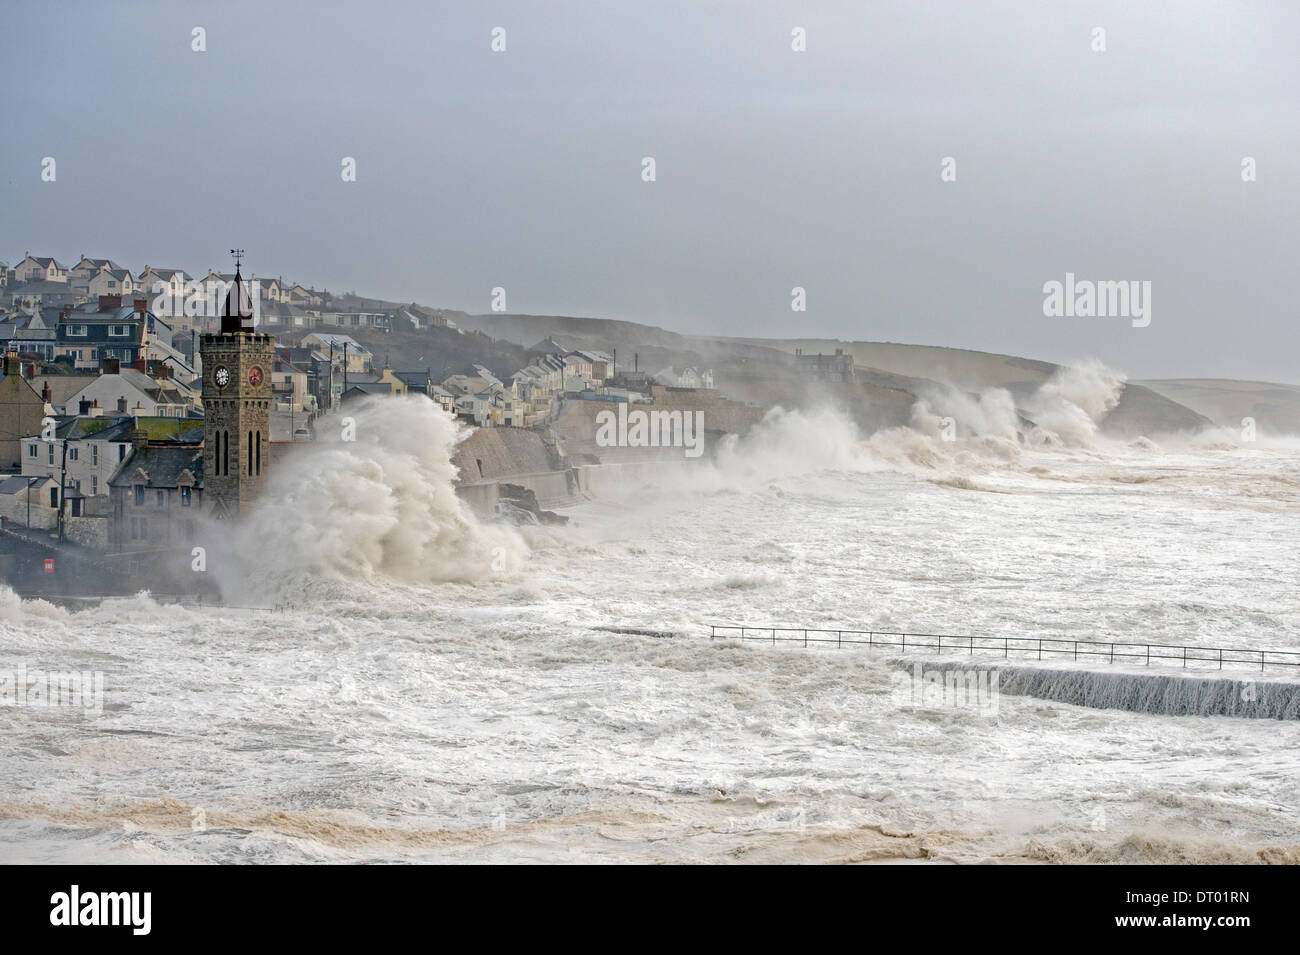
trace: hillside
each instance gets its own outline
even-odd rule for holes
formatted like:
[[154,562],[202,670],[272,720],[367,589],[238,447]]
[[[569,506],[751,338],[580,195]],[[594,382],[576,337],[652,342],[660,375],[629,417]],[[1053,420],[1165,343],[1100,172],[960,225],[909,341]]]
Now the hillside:
[[[477,362],[506,378],[529,360],[528,348],[551,336],[567,347],[597,350],[617,356],[619,370],[655,373],[670,366],[712,368],[719,388],[734,398],[759,405],[807,406],[828,401],[846,408],[866,429],[906,423],[918,394],[939,383],[972,393],[991,386],[1005,388],[1022,403],[1059,368],[1055,363],[1024,357],[937,346],[825,339],[771,339],[694,336],[642,324],[587,317],[513,314],[455,315],[465,334],[445,329],[415,330],[402,318],[392,333],[353,331],[354,336],[373,351],[380,368],[386,359],[401,371],[429,367],[436,381],[469,370]],[[1200,430],[1213,424],[1239,430],[1243,418],[1253,417],[1262,433],[1300,433],[1300,386],[1277,383],[1207,379],[1129,380],[1117,405],[1103,422],[1102,432],[1123,438]],[[793,361],[794,351],[832,353],[838,348],[853,356],[858,379],[847,386],[810,382]],[[376,299],[357,300],[373,306],[388,304]]]
[[1278,383],[1216,379],[1165,379],[1140,382],[1147,388],[1196,411],[1224,427],[1235,431],[1241,428],[1244,417],[1254,418],[1258,432],[1276,434],[1300,434],[1300,387]]
[[[876,342],[844,342],[827,339],[769,339],[690,336],[651,326],[589,318],[501,314],[465,317],[468,325],[528,347],[550,335],[566,346],[618,351],[620,369],[631,369],[633,354],[641,370],[655,371],[668,365],[712,367],[719,387],[735,398],[763,405],[803,406],[830,400],[847,408],[865,428],[907,423],[918,391],[938,383],[973,392],[989,387],[1004,387],[1022,402],[1059,368],[1054,363],[1028,358],[945,347]],[[1199,430],[1213,424],[1213,417],[1179,401],[1177,396],[1139,382],[1130,382],[1102,426],[1102,431],[1121,438]],[[833,353],[838,347],[854,357],[858,380],[849,386],[812,384],[797,370],[791,357],[795,351]]]
[[[734,339],[748,346],[761,345],[793,354],[798,348],[807,353],[832,353],[838,348],[853,356],[857,366],[918,380],[938,382],[971,392],[990,387],[1006,387],[1020,403],[1046,381],[1059,367],[1054,363],[1014,356],[945,347],[874,342],[845,342],[827,339],[794,339],[790,340]],[[1175,399],[1137,382],[1128,382],[1119,402],[1102,423],[1102,433],[1124,438],[1199,430],[1213,423],[1212,419]]]

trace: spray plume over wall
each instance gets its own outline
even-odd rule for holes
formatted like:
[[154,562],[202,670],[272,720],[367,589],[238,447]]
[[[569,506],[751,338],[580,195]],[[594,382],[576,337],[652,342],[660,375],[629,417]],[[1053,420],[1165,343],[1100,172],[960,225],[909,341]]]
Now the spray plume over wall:
[[405,584],[473,583],[514,573],[526,547],[509,527],[480,524],[458,499],[454,487],[456,472],[450,457],[463,434],[450,416],[428,400],[401,397],[365,399],[341,415],[325,418],[313,444],[294,447],[276,466],[270,486],[255,510],[233,535],[228,559],[219,553],[216,569],[227,593],[238,587],[263,596],[318,588],[335,589],[349,583],[369,584],[383,578]]

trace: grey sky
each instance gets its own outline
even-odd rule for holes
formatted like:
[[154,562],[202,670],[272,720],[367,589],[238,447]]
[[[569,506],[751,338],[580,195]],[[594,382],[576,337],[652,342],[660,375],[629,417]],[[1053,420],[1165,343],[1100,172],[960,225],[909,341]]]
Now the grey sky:
[[[72,263],[82,251],[128,264],[227,269],[229,246],[243,245],[252,270],[322,286],[485,313],[493,285],[507,288],[509,311],[589,315],[645,322],[684,332],[888,340],[978,348],[1056,360],[1093,355],[1137,377],[1202,375],[1297,380],[1300,159],[1300,4],[1288,3],[495,3],[29,3],[6,8],[0,62],[7,98],[0,115],[0,258],[12,266],[27,249]],[[1152,323],[1043,317],[1041,285],[1070,271],[1087,278],[1152,281]],[[790,312],[790,288],[808,289],[808,312]],[[656,157],[658,182],[641,182],[641,157]],[[808,52],[791,52],[790,30],[807,28]],[[958,181],[940,182],[942,157],[956,157]],[[490,30],[506,28],[508,52],[491,53]],[[1258,182],[1241,182],[1242,157],[1257,159]],[[42,157],[57,159],[57,182],[40,181]],[[207,29],[207,53],[191,52],[191,29]],[[357,158],[357,182],[341,181],[342,157]],[[1091,29],[1105,27],[1107,52],[1091,52]]]

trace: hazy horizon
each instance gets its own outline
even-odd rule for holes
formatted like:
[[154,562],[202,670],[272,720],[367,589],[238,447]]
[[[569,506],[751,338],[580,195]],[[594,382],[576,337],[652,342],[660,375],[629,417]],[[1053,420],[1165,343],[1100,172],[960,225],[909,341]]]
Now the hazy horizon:
[[[1299,244],[1300,8],[1265,3],[1228,9],[1209,4],[1089,4],[1060,9],[1016,1],[981,10],[960,4],[668,5],[629,10],[582,2],[549,9],[509,2],[466,11],[397,4],[362,13],[346,4],[291,8],[232,3],[25,6],[9,11],[0,60],[11,96],[0,153],[0,259],[13,267],[26,249],[73,265],[81,252],[128,265],[230,270],[229,247],[243,246],[248,270],[358,294],[488,314],[494,287],[506,288],[508,313],[583,316],[638,322],[688,334],[897,342],[982,350],[1056,362],[1093,356],[1137,378],[1221,377],[1293,383],[1299,339],[1288,279]],[[1151,320],[1045,317],[1043,284],[1065,279],[1151,282]],[[792,287],[807,289],[807,312],[790,311]],[[491,51],[493,27],[506,29],[506,52]],[[655,157],[657,181],[642,181],[643,156]],[[940,180],[943,158],[956,159],[956,182]],[[807,30],[806,52],[790,49],[794,27]],[[57,180],[41,181],[44,157],[57,160]],[[356,159],[356,182],[341,179],[343,157]],[[1257,181],[1242,181],[1242,158],[1256,161]],[[1092,51],[1094,27],[1105,28],[1106,51]],[[206,51],[191,50],[193,28],[205,30]]]

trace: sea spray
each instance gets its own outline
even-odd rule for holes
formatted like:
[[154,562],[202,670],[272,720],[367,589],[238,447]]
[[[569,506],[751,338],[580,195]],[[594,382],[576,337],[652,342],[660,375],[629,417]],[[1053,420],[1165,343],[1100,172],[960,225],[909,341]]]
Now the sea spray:
[[953,436],[968,434],[1001,438],[1011,441],[1017,440],[1019,433],[1019,418],[1011,394],[1004,388],[987,388],[973,395],[947,385],[937,384],[918,388],[918,400],[912,409],[911,424],[914,429],[934,437],[943,437],[943,418],[950,418],[954,425]]
[[371,397],[348,407],[347,413],[318,419],[316,442],[296,446],[277,460],[268,489],[247,518],[223,536],[221,524],[207,524],[215,544],[209,566],[218,574],[227,598],[240,591],[269,597],[309,589],[333,590],[350,583],[367,584],[380,577],[407,584],[487,582],[516,574],[527,549],[519,535],[507,527],[479,523],[457,498],[451,454],[464,433],[438,405],[416,397]]
[[1064,445],[1070,447],[1092,447],[1100,424],[1119,402],[1127,377],[1094,360],[1088,360],[1061,366],[1025,403],[1025,412],[1035,423],[1043,443]]
[[972,393],[941,381],[919,387],[911,415],[912,429],[936,438],[945,437],[944,424],[951,424],[947,438],[972,437],[995,438],[1037,446],[1093,447],[1100,423],[1119,402],[1127,378],[1093,359],[1062,365],[1017,407],[1010,390],[992,386]]

